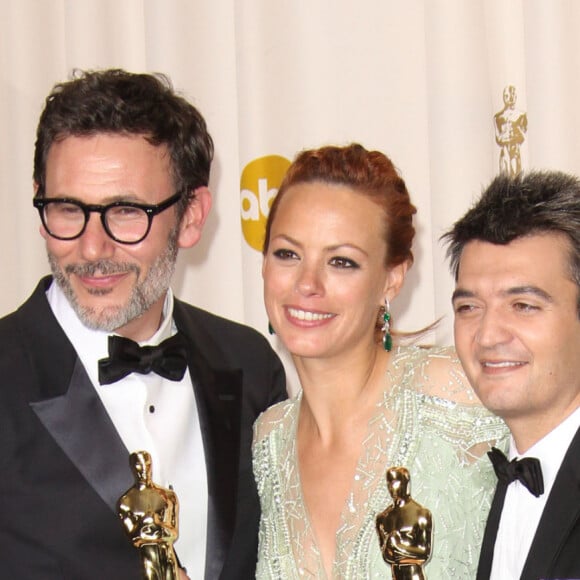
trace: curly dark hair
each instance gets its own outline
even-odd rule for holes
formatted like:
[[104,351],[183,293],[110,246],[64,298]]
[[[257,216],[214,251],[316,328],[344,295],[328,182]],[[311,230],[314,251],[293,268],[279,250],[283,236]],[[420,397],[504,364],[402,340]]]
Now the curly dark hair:
[[535,171],[512,176],[502,174],[493,179],[474,206],[441,237],[448,245],[447,253],[453,275],[457,278],[462,251],[467,243],[474,240],[480,240],[494,244],[505,245],[518,238],[544,233],[561,234],[569,240],[571,249],[569,263],[570,276],[579,288],[578,305],[578,314],[580,318],[580,179],[576,176],[557,171]]
[[135,135],[141,135],[153,145],[167,145],[170,154],[175,191],[188,192],[178,206],[178,216],[182,215],[195,189],[208,184],[210,167],[214,151],[213,141],[207,130],[206,123],[200,112],[184,98],[176,94],[168,77],[161,74],[136,74],[117,69],[98,71],[74,71],[71,80],[55,85],[46,99],[44,108],[39,121],[35,146],[33,177],[38,187],[37,196],[45,196],[46,160],[51,145],[70,136],[89,136],[101,133]]

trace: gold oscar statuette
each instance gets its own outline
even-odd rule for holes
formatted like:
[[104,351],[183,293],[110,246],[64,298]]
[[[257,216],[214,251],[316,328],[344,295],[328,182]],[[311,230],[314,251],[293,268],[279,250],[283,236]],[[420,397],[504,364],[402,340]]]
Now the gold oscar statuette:
[[410,478],[409,471],[403,467],[392,467],[386,470],[387,484],[393,503],[376,517],[376,528],[379,539],[380,547],[384,560],[391,568],[393,580],[427,580],[422,566],[428,561],[431,554],[432,538],[432,517],[431,512],[412,499],[410,492]]
[[152,482],[152,465],[150,453],[143,451],[138,451],[130,454],[130,464],[135,477],[135,483],[119,500],[117,505],[118,513],[127,535],[134,547],[139,550],[145,580],[178,580],[179,576],[177,561],[173,546],[178,537],[178,501],[175,493]]

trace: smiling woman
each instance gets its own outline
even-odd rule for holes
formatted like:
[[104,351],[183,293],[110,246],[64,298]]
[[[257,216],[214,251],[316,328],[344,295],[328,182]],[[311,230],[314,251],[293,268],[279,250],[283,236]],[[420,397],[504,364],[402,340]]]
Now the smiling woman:
[[[271,323],[293,355],[304,357],[341,357],[356,349],[368,349],[374,342],[373,328],[384,297],[393,298],[403,280],[406,263],[387,270],[384,263],[387,247],[384,238],[375,234],[383,228],[380,208],[372,201],[353,192],[345,186],[321,183],[304,183],[295,185],[281,198],[276,219],[271,229],[268,251],[264,259],[265,300]],[[304,219],[303,210],[308,207],[308,219]]]
[[254,467],[262,504],[258,578],[384,578],[387,572],[375,533],[375,517],[390,502],[384,475],[392,465],[408,467],[414,481],[413,498],[433,511],[436,536],[432,560],[425,569],[431,577],[474,577],[482,531],[495,480],[484,451],[506,433],[504,425],[479,405],[451,348],[425,349],[397,345],[389,353],[376,328],[387,330],[388,304],[398,295],[412,261],[413,217],[415,211],[404,183],[385,154],[354,145],[301,152],[290,167],[273,204],[267,225],[263,267],[265,304],[273,329],[292,355],[303,388],[295,399],[270,408],[255,424]]

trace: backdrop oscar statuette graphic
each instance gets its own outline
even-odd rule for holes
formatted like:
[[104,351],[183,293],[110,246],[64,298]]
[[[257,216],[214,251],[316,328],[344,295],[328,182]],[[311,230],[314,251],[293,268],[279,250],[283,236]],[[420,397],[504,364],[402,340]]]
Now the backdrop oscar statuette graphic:
[[516,108],[517,95],[515,86],[509,85],[504,88],[503,95],[503,100],[504,104],[503,108],[494,115],[494,125],[496,142],[500,149],[499,167],[500,173],[504,173],[512,176],[518,176],[522,171],[522,163],[521,148],[525,140],[525,135],[528,128],[527,113]]
[[152,466],[150,454],[144,450],[131,453],[129,460],[135,477],[135,484],[120,497],[117,504],[118,512],[126,533],[133,546],[139,550],[144,580],[179,580],[179,570],[173,544],[178,539],[178,502],[176,494],[171,490],[156,485],[152,480]]
[[252,248],[261,253],[264,239],[265,225],[271,204],[277,192],[283,178],[290,164],[290,160],[278,155],[269,155],[252,160],[246,165],[242,172],[240,180],[241,212],[242,229],[245,241]]
[[426,580],[423,567],[430,558],[432,546],[432,516],[430,511],[411,498],[410,491],[410,478],[409,471],[403,467],[392,467],[386,470],[387,487],[394,502],[376,517],[376,529],[379,539],[380,548],[385,562],[390,566],[393,580]]

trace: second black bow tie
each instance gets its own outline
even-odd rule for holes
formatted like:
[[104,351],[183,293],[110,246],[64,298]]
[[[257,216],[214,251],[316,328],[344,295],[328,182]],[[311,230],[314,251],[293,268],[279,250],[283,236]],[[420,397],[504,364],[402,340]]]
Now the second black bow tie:
[[109,357],[98,361],[100,384],[111,384],[134,372],[145,374],[152,372],[173,381],[178,381],[183,378],[187,365],[187,350],[185,340],[182,335],[176,334],[156,346],[141,346],[132,340],[119,336],[108,336]]
[[534,496],[538,497],[543,494],[544,490],[543,479],[540,462],[535,458],[514,459],[510,462],[507,458],[499,449],[493,447],[488,455],[492,463],[497,476],[499,480],[507,484],[511,483],[512,481],[519,480]]

